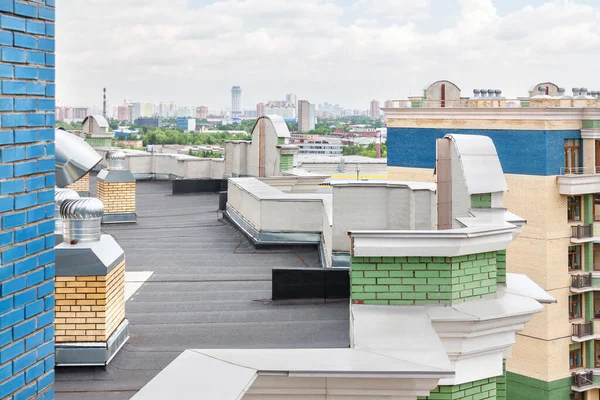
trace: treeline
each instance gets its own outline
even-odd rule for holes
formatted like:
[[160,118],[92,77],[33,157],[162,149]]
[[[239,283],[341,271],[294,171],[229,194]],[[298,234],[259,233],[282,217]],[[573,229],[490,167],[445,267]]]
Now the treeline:
[[231,140],[251,140],[251,135],[232,135],[226,132],[212,133],[206,133],[206,134],[191,132],[193,133],[185,133],[180,130],[170,129],[163,130],[163,129],[148,128],[140,131],[144,145],[165,144],[190,145],[215,145],[222,144],[226,141]]
[[[376,158],[376,143],[372,143],[367,146],[362,146],[358,145],[354,146],[345,146],[343,149],[343,155],[346,156],[356,155],[365,157]],[[387,158],[387,146],[384,142],[381,146],[381,158]]]

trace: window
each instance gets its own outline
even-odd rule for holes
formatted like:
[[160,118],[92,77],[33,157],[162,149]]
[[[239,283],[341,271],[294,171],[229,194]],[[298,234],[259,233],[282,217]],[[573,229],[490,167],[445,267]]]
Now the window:
[[582,269],[581,256],[581,246],[569,246],[568,261],[568,270],[571,271],[575,271],[580,270]]
[[597,341],[594,341],[595,362],[595,368],[600,368],[600,342],[599,340],[595,340]]
[[584,400],[584,393],[582,392],[572,392],[570,396],[570,400]]
[[564,141],[565,159],[565,174],[576,174],[580,172],[580,140],[576,139],[568,139]]
[[574,295],[569,297],[569,319],[574,319],[581,318],[582,316],[582,298],[581,294],[577,294],[579,295]]
[[570,196],[568,199],[568,220],[571,221],[581,221],[581,196]]
[[573,369],[582,367],[582,343],[578,343],[573,345],[572,344],[569,355],[570,369]]
[[[594,292],[594,318],[596,318],[600,319],[600,292]],[[600,352],[598,354],[600,357]]]

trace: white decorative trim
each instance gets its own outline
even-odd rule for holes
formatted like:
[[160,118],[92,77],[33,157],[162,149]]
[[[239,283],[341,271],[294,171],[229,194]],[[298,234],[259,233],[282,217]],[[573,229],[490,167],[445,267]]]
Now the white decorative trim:
[[572,175],[564,175],[558,176],[559,193],[562,195],[580,195],[598,193],[600,192],[600,174],[574,174]]
[[383,108],[387,120],[396,118],[405,119],[409,118],[424,119],[435,119],[458,120],[462,119],[477,120],[531,120],[554,121],[563,121],[567,120],[576,121],[595,119],[600,119],[600,110],[596,109],[582,108],[506,108],[499,107],[494,108],[463,108]]

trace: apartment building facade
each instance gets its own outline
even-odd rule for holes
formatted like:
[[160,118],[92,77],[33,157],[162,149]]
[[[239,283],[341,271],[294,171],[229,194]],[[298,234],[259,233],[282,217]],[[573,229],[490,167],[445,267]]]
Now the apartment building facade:
[[477,90],[473,97],[461,98],[453,108],[448,104],[429,104],[426,108],[416,107],[385,109],[388,132],[388,176],[390,180],[417,181],[434,181],[435,152],[431,151],[436,140],[447,134],[474,134],[489,136],[496,146],[509,189],[505,197],[505,206],[529,221],[522,233],[507,249],[508,271],[527,275],[559,301],[534,318],[518,336],[511,357],[507,360],[508,398],[512,400],[572,399],[579,400],[595,400],[599,398],[600,378],[600,101],[597,93],[589,96],[587,91],[576,89],[573,96],[550,96],[548,90],[522,102],[519,108],[507,107],[507,101],[494,93],[482,97],[483,90]]

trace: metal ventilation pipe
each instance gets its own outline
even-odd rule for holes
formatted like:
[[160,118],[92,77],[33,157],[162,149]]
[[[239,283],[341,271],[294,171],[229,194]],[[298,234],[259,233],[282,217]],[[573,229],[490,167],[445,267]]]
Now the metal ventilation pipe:
[[573,93],[573,97],[578,97],[580,94],[580,88],[574,88],[572,89]]
[[489,98],[493,98],[495,95],[495,90],[493,89],[489,89],[488,92],[488,96]]
[[581,91],[580,94],[582,97],[587,97],[588,91],[588,89],[584,87],[585,88],[581,88],[580,91]]
[[63,219],[63,230],[64,242],[74,244],[88,242],[96,242],[100,240],[101,236],[101,223],[104,210],[104,206],[102,202],[95,198],[85,198],[81,199],[72,199],[64,200],[60,208],[60,214]]
[[120,150],[115,151],[111,151],[106,154],[106,158],[108,162],[108,170],[125,170],[125,164],[126,154]]
[[478,89],[474,89],[473,92],[474,98],[479,98],[481,93],[482,92]]
[[102,157],[83,139],[59,128],[55,130],[55,137],[56,151],[55,155],[56,163],[56,184],[59,188],[63,188],[75,182],[85,175],[102,160]]
[[485,89],[481,89],[481,97],[486,98],[484,97],[488,97],[487,96],[488,91]]
[[63,228],[63,222],[60,213],[60,208],[62,204],[65,200],[74,199],[79,199],[80,197],[78,193],[74,190],[61,188],[55,188],[55,212],[54,216],[55,222],[55,232],[59,232],[62,236]]
[[501,98],[502,96],[502,90],[498,89],[496,89],[495,92],[495,97],[497,98]]
[[557,89],[558,93],[558,97],[564,97],[566,92],[565,88],[560,87]]

